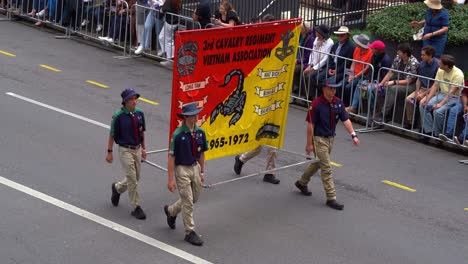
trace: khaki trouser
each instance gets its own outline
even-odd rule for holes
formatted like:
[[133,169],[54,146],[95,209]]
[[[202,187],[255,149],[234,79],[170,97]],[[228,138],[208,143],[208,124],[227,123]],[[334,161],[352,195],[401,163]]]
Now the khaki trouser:
[[135,207],[140,206],[140,198],[138,192],[138,182],[140,178],[141,166],[141,149],[134,150],[126,148],[119,147],[119,155],[121,164],[126,178],[119,182],[115,185],[117,192],[122,193],[128,190],[128,193],[131,204]]
[[310,164],[299,179],[299,183],[304,186],[307,186],[312,176],[320,169],[321,171],[321,177],[325,193],[326,193],[327,200],[336,200],[336,193],[333,179],[332,175],[330,155],[334,141],[334,137],[330,137],[330,138],[314,136],[314,153],[319,162]]
[[378,114],[383,114],[383,117],[385,117],[392,113],[396,98],[399,92],[406,92],[406,95],[411,93],[416,90],[414,89],[416,88],[414,84],[410,84],[412,85],[395,85],[386,87],[386,96],[377,96],[377,112],[376,116],[380,115]]
[[193,205],[198,201],[200,194],[201,187],[200,172],[200,166],[197,162],[197,165],[193,166],[189,166],[177,165],[175,168],[175,178],[178,190],[180,197],[175,203],[168,207],[169,215],[173,216],[177,216],[181,211],[186,232],[188,234],[195,229],[195,226],[193,218]]
[[[244,153],[240,156],[240,160],[244,163],[258,155],[259,155],[263,148],[261,144],[259,146],[252,150]],[[266,170],[270,170],[276,168],[275,163],[276,154],[276,150],[272,149],[267,150],[266,165]]]
[[[406,116],[408,123],[408,124],[412,124],[413,122],[414,109],[418,101],[416,97],[416,90],[409,95],[407,96],[405,101],[406,103]],[[419,90],[418,95],[426,96],[427,92],[428,94],[428,89],[423,87],[422,86]],[[414,104],[410,101],[411,98],[415,99]]]

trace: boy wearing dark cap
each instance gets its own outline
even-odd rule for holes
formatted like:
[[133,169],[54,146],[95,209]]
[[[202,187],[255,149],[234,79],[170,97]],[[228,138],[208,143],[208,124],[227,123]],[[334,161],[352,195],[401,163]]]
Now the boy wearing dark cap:
[[111,123],[106,161],[111,164],[113,160],[113,145],[115,141],[119,146],[119,157],[125,176],[124,180],[112,184],[112,194],[111,201],[114,206],[118,206],[121,193],[128,191],[129,197],[134,209],[130,214],[136,218],[142,220],[146,219],[146,215],[140,206],[140,200],[137,188],[141,170],[141,160],[146,158],[144,134],[146,125],[143,111],[136,107],[139,95],[134,89],[128,88],[121,93],[122,101],[122,108],[114,113]]
[[358,138],[349,119],[343,103],[339,98],[335,96],[336,92],[336,87],[332,87],[328,82],[318,84],[322,87],[323,94],[312,102],[309,108],[306,119],[308,123],[307,127],[306,154],[309,155],[313,153],[319,162],[310,164],[296,183],[295,185],[303,195],[308,196],[312,195],[307,186],[310,180],[311,176],[315,174],[320,168],[321,172],[321,177],[327,200],[326,205],[337,210],[342,210],[344,206],[336,201],[336,193],[332,176],[330,155],[334,141],[336,125],[340,119],[346,129],[350,134],[353,141],[356,146],[360,143]]

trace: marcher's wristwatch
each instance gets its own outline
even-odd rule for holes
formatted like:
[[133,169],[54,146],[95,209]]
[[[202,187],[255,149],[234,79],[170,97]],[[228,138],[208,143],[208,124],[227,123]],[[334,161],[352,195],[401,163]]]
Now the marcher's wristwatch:
[[353,139],[358,137],[356,133],[354,132],[351,133],[351,138]]

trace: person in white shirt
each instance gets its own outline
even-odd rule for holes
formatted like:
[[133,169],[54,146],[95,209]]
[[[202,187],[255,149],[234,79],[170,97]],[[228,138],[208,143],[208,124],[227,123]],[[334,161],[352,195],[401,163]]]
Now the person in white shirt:
[[307,85],[306,97],[309,99],[316,97],[319,92],[316,88],[317,78],[319,75],[320,71],[325,70],[326,63],[331,49],[334,43],[332,39],[330,39],[330,30],[328,26],[322,24],[314,28],[316,37],[314,43],[313,50],[310,55],[309,60],[309,65],[304,71],[304,78]]

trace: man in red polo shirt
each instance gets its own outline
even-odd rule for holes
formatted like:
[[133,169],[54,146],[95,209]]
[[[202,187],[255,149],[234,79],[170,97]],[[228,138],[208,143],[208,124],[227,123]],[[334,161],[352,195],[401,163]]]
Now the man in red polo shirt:
[[310,164],[299,179],[295,184],[302,194],[308,196],[312,195],[307,186],[311,177],[321,168],[321,177],[327,200],[326,205],[337,210],[342,210],[344,206],[336,201],[336,193],[331,168],[330,155],[334,141],[336,126],[338,119],[342,121],[346,129],[350,134],[355,145],[359,145],[359,140],[354,130],[343,103],[339,98],[335,96],[336,91],[336,87],[331,87],[329,83],[321,83],[323,94],[312,102],[308,111],[306,121],[308,122],[307,127],[307,134],[306,155],[314,153],[319,162]]

